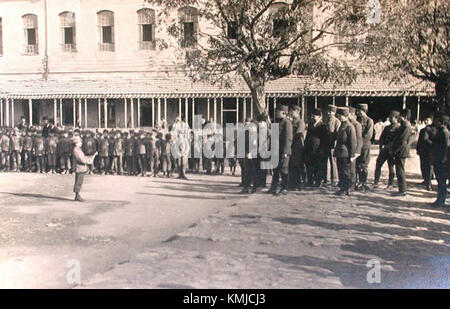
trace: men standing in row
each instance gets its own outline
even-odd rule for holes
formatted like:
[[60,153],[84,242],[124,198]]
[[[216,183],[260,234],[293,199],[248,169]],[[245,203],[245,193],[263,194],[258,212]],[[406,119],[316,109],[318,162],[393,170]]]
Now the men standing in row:
[[312,120],[309,124],[305,141],[305,162],[307,170],[308,186],[316,187],[320,187],[324,178],[326,161],[327,161],[329,144],[328,133],[326,125],[322,122],[322,113],[320,109],[314,109],[312,113]]
[[[285,195],[289,192],[287,190],[288,182],[288,170],[290,158],[292,154],[291,150],[293,137],[293,130],[291,121],[287,119],[288,110],[288,106],[284,105],[277,105],[276,117],[279,122],[279,161],[277,166],[274,170],[271,187],[268,192],[277,195],[281,194]],[[278,186],[280,179],[281,176],[281,188],[278,192]]]
[[355,154],[357,143],[356,132],[354,127],[348,119],[349,115],[349,109],[345,107],[341,107],[337,109],[337,114],[341,124],[336,136],[336,145],[334,155],[337,159],[337,165],[339,176],[339,184],[340,190],[335,194],[340,195],[349,195],[349,190],[352,184],[351,177],[351,162],[355,160],[356,156]]
[[328,119],[326,124],[328,132],[329,140],[329,144],[327,164],[326,163],[325,168],[324,182],[327,183],[328,171],[327,167],[329,162],[330,170],[330,177],[331,185],[335,185],[335,181],[337,177],[337,168],[336,157],[332,154],[335,147],[337,136],[338,131],[341,124],[340,120],[335,116],[337,109],[337,107],[333,105],[328,105]]
[[372,119],[367,116],[368,106],[367,104],[358,104],[356,113],[358,122],[361,124],[362,133],[362,146],[360,155],[356,161],[357,172],[359,181],[358,190],[366,191],[370,189],[367,185],[368,171],[368,167],[370,159],[370,148],[372,144],[371,142],[373,135],[373,128],[374,124]]

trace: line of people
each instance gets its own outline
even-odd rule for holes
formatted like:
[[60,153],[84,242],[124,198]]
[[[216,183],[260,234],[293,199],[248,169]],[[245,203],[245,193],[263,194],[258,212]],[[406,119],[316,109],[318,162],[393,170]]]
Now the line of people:
[[[301,111],[298,106],[292,106],[290,110],[288,106],[278,105],[276,113],[276,121],[279,125],[279,163],[273,171],[272,183],[267,193],[284,196],[290,190],[301,190],[308,187],[317,188],[328,184],[338,187],[337,195],[350,195],[351,191],[366,191],[371,190],[368,184],[368,169],[374,131],[374,122],[367,114],[368,104],[359,104],[355,107],[344,107],[328,106],[326,121],[321,109],[314,109],[307,127],[300,117]],[[376,163],[373,188],[379,188],[382,167],[387,161],[389,170],[388,187],[393,186],[397,175],[398,192],[392,194],[396,196],[408,196],[405,167],[406,159],[410,157],[411,144],[416,140],[409,120],[411,111],[406,109],[401,111],[391,111],[389,115],[389,124],[383,130],[378,142],[380,149]],[[429,125],[420,132],[417,151],[421,159],[421,168],[426,189],[431,191],[431,181],[433,166],[438,184],[438,197],[433,206],[445,206],[450,166],[448,115],[437,113],[432,125],[429,119]],[[261,167],[262,158],[248,158],[242,160],[243,172],[242,193],[253,193],[265,187],[267,174]],[[261,128],[261,122],[266,117],[261,117],[258,124]],[[249,141],[254,144],[262,141]]]

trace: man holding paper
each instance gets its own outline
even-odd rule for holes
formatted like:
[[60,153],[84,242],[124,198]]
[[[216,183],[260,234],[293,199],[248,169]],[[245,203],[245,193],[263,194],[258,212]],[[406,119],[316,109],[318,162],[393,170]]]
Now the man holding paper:
[[84,179],[85,174],[88,172],[88,165],[93,164],[93,162],[98,153],[96,153],[90,156],[85,155],[82,149],[82,140],[78,135],[72,140],[74,145],[73,152],[74,163],[75,181],[74,189],[75,197],[75,201],[81,202],[85,201],[81,198],[80,194]]

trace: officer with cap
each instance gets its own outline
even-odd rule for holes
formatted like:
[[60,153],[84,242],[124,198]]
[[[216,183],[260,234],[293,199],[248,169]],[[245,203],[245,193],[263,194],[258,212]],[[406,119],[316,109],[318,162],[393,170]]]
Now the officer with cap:
[[336,116],[337,107],[333,105],[328,105],[328,118],[326,123],[329,137],[329,145],[328,156],[325,174],[324,182],[327,183],[328,171],[328,162],[330,167],[330,177],[331,185],[334,185],[337,176],[337,166],[336,157],[332,155],[335,147],[337,136],[338,131],[341,124],[339,120]]
[[368,167],[370,159],[370,149],[372,144],[371,142],[373,135],[374,122],[371,118],[367,116],[368,108],[368,104],[358,104],[356,112],[358,121],[361,125],[362,129],[362,146],[360,156],[356,159],[357,170],[360,186],[358,189],[365,191],[369,190],[367,185],[368,171]]
[[388,179],[388,184],[387,189],[393,185],[395,175],[393,158],[391,152],[393,141],[398,131],[400,126],[398,120],[400,114],[397,110],[392,110],[389,115],[389,119],[390,125],[384,128],[379,140],[379,154],[377,158],[375,171],[374,182],[374,188],[378,188],[381,174],[381,169],[386,160],[388,163],[389,174]]
[[[362,132],[362,128],[361,124],[357,121],[356,110],[354,107],[349,107],[349,120],[353,125],[355,128],[357,140],[356,155],[358,158],[361,153],[361,151],[363,143]],[[356,160],[355,160],[351,162],[351,174],[352,184],[351,189],[356,189],[357,187],[357,175],[356,164]]]
[[448,129],[449,121],[449,116],[441,113],[438,113],[435,117],[436,134],[432,137],[432,163],[435,169],[436,179],[438,183],[438,189],[437,200],[431,205],[435,207],[445,207],[447,192],[447,186],[450,179],[450,163],[449,159],[450,155],[449,151],[450,143],[450,133]]
[[320,187],[324,178],[325,166],[327,161],[329,144],[327,127],[322,120],[322,111],[319,109],[314,109],[311,117],[311,121],[308,125],[307,134],[305,140],[305,161],[307,170],[308,186],[313,187]]
[[[271,187],[268,192],[277,195],[281,194],[285,195],[289,192],[287,190],[289,170],[288,172],[289,163],[292,152],[291,148],[292,146],[293,134],[293,130],[291,121],[287,119],[287,117],[289,110],[288,106],[279,104],[277,107],[276,113],[276,117],[279,122],[279,159],[278,166],[274,170]],[[281,187],[280,191],[276,191],[280,180],[281,175]]]
[[340,122],[340,127],[336,136],[336,145],[334,155],[337,160],[337,165],[339,176],[339,184],[340,190],[335,193],[338,195],[349,195],[349,190],[351,186],[351,162],[356,159],[355,153],[357,144],[356,133],[355,129],[348,119],[349,115],[349,109],[345,107],[339,107],[337,110],[337,116]]
[[82,139],[78,136],[74,137],[72,141],[74,146],[73,151],[74,164],[75,180],[74,189],[75,197],[75,201],[82,202],[84,201],[80,195],[81,190],[83,183],[85,174],[88,172],[88,165],[93,163],[94,159],[97,154],[97,152],[90,156],[85,155],[82,149]]
[[410,110],[402,110],[400,114],[399,121],[400,127],[393,141],[393,144],[391,150],[391,154],[394,159],[394,163],[397,175],[398,185],[399,192],[394,193],[393,195],[398,196],[407,196],[407,190],[405,168],[406,158],[409,158],[410,146],[409,144],[411,139],[412,133],[412,129],[409,120]]
[[301,109],[298,105],[294,105],[291,109],[290,115],[292,119],[293,131],[292,156],[290,161],[289,170],[289,179],[290,187],[294,190],[301,190],[302,183],[306,181],[306,172],[304,158],[304,150],[305,130],[306,132],[305,124],[302,118],[300,117]]

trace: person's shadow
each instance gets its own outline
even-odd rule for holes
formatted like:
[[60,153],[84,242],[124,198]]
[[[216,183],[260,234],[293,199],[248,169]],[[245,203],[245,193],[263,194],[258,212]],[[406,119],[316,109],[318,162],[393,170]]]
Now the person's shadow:
[[40,194],[36,194],[20,193],[2,192],[0,192],[0,194],[12,195],[12,196],[28,198],[32,198],[45,199],[63,201],[72,201],[73,199],[66,198],[53,196],[48,196]]

